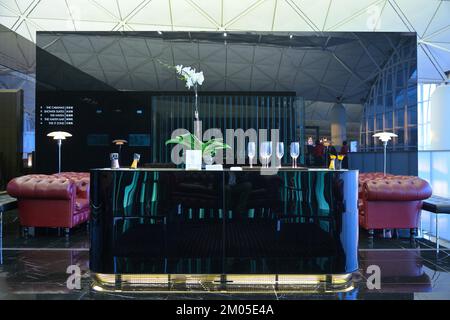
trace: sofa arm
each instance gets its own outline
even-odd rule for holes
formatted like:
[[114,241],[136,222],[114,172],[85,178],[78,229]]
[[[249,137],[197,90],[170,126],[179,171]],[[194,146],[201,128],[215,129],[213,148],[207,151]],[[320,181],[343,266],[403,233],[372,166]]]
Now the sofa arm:
[[19,199],[23,198],[34,199],[72,199],[75,191],[75,183],[69,179],[42,175],[27,175],[21,177],[15,178],[8,183],[7,188],[8,194]]
[[363,198],[368,201],[414,201],[427,199],[431,196],[432,190],[428,182],[417,177],[401,177],[397,178],[389,177],[391,178],[374,180],[365,182],[363,186]]
[[78,198],[84,198],[89,199],[90,193],[90,178],[80,178],[82,179],[75,180],[76,189],[76,193]]

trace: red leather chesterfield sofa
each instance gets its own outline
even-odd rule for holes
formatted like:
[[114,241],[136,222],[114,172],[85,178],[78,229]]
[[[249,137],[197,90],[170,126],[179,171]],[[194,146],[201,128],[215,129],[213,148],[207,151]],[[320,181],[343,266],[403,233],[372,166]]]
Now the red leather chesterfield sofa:
[[29,227],[50,227],[63,228],[67,236],[70,229],[80,224],[89,220],[90,211],[89,200],[89,173],[69,172],[64,172],[59,174],[49,175],[35,174],[19,177],[10,181],[7,186],[7,192],[12,196],[18,198],[18,206],[20,222],[26,234]]
[[428,182],[417,177],[409,176],[401,176],[387,175],[385,176],[381,173],[371,173],[367,174],[361,173],[359,179],[359,222],[360,226],[369,231],[369,235],[372,236],[375,229],[410,229],[413,238],[419,223],[422,204],[422,200],[429,198],[432,194],[432,190]]

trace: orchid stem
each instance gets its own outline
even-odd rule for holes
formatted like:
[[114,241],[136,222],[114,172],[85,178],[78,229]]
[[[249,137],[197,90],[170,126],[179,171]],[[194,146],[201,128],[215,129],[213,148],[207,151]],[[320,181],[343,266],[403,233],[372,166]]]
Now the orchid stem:
[[195,105],[194,118],[197,123],[197,130],[196,135],[198,139],[202,140],[201,137],[199,130],[200,132],[200,127],[198,123],[199,119],[198,104],[198,99],[197,84],[194,85],[195,97]]

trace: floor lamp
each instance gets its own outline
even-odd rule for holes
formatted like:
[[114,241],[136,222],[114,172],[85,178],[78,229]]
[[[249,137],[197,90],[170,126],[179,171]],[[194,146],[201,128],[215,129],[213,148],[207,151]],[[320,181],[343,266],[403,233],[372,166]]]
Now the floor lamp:
[[384,150],[384,175],[386,175],[386,154],[387,142],[390,140],[394,137],[398,137],[396,134],[388,132],[381,132],[373,135],[373,137],[378,138],[379,138],[379,140],[383,142]]
[[61,152],[62,140],[64,140],[68,137],[72,137],[72,135],[70,133],[61,131],[53,131],[55,132],[50,132],[47,136],[52,138],[57,141],[58,149],[58,173],[62,172],[61,171]]

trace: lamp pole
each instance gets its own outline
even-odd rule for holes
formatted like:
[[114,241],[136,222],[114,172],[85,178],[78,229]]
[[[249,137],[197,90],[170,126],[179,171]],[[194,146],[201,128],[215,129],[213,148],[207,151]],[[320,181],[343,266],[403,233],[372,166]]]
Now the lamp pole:
[[68,137],[70,137],[73,135],[69,133],[62,131],[53,131],[55,132],[50,132],[47,136],[52,138],[57,141],[58,149],[58,173],[61,173],[61,152],[62,140],[64,140]]
[[61,173],[61,153],[62,139],[57,139],[58,151],[58,173]]
[[373,137],[380,139],[383,143],[383,149],[384,153],[383,157],[384,161],[383,166],[384,170],[383,171],[385,177],[386,175],[386,161],[387,145],[388,141],[392,139],[393,137],[397,137],[397,135],[393,133],[387,132],[381,132],[373,135]]

